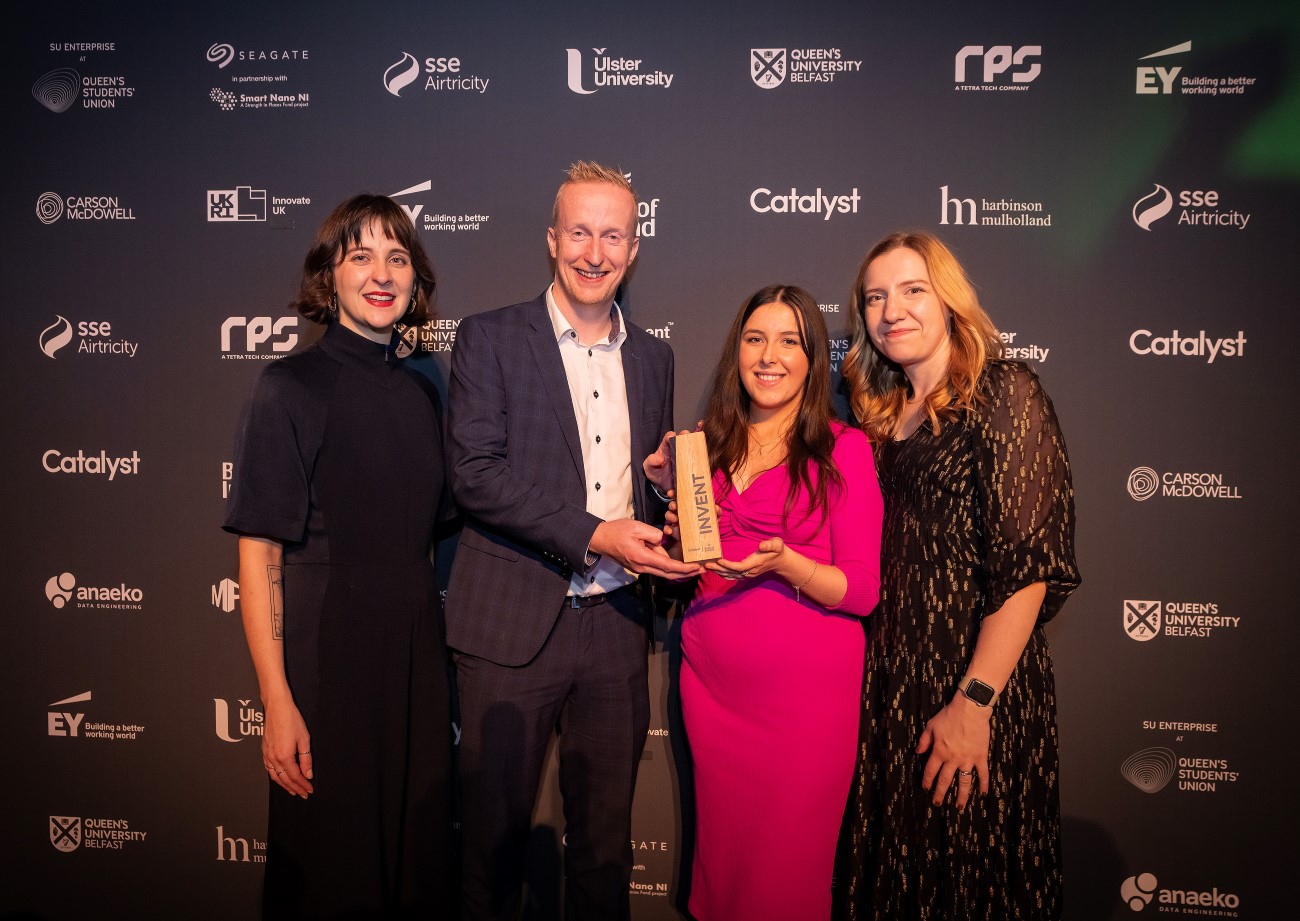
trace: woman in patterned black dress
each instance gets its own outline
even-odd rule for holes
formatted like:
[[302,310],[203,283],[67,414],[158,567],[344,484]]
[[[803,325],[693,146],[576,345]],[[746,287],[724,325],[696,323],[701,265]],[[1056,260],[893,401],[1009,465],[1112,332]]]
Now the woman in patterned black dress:
[[1042,629],[1080,582],[1073,554],[1074,509],[1069,466],[1053,407],[1033,371],[1020,363],[1001,360],[1001,341],[958,262],[941,242],[928,234],[894,234],[875,245],[862,264],[853,295],[853,343],[843,368],[855,412],[873,443],[885,505],[881,606],[869,621],[858,772],[847,817],[848,846],[836,902],[850,920],[1052,919],[1061,917],[1060,819],[1054,687],[1049,649]]

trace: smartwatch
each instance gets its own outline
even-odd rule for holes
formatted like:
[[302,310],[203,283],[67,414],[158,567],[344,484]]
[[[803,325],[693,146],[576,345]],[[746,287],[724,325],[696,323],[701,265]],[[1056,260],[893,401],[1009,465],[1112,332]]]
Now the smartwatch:
[[995,701],[997,694],[991,686],[977,678],[969,677],[964,677],[959,684],[960,689],[965,696],[978,706],[983,707],[988,707]]

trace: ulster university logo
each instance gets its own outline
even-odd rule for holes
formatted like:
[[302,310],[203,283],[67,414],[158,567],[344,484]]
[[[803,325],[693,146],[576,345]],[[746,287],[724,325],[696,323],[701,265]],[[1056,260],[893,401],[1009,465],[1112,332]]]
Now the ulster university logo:
[[82,821],[80,817],[62,816],[50,816],[50,842],[58,850],[64,852],[70,852],[75,850],[80,846],[82,837]]
[[762,49],[751,49],[751,62],[750,67],[751,77],[754,83],[761,88],[767,89],[774,88],[782,84],[785,80],[787,67],[787,50],[783,48],[766,48]]

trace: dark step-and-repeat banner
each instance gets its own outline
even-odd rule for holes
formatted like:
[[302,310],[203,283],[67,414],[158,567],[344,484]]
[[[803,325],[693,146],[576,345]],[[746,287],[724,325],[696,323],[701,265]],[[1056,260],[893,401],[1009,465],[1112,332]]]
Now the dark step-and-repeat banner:
[[[1300,201],[1300,15],[1286,2],[1132,4],[627,3],[587,8],[484,2],[98,4],[54,1],[6,10],[3,207],[3,511],[9,530],[1,638],[5,753],[0,760],[0,910],[51,918],[244,918],[255,913],[265,851],[266,778],[258,753],[263,714],[240,626],[235,540],[219,530],[230,488],[235,422],[257,373],[321,333],[287,309],[312,231],[338,201],[361,190],[392,195],[411,215],[439,273],[438,319],[423,330],[421,365],[442,387],[462,317],[536,296],[551,277],[544,235],[561,172],[576,159],[597,159],[627,171],[640,196],[641,251],[621,298],[628,317],[675,348],[678,423],[694,424],[730,317],[751,291],[776,282],[805,286],[822,304],[837,364],[846,350],[850,286],[866,249],[895,228],[936,231],[965,263],[1012,356],[1033,364],[1056,403],[1074,463],[1083,586],[1049,628],[1059,689],[1067,917],[1081,921],[1149,916],[1272,919],[1291,916],[1299,751],[1291,708],[1300,617],[1294,593],[1297,291]],[[653,716],[634,807],[633,917],[676,919],[685,842],[664,641],[651,659]],[[563,825],[553,791],[537,808],[538,861],[556,876]],[[534,880],[541,907],[556,904],[559,882]]]

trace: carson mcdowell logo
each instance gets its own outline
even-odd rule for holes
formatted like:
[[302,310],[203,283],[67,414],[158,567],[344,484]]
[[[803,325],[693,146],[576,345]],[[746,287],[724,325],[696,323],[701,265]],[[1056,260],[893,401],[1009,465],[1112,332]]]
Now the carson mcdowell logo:
[[1138,467],[1130,472],[1127,483],[1128,492],[1133,499],[1140,502],[1151,498],[1158,492],[1164,497],[1181,498],[1238,499],[1242,498],[1239,488],[1225,483],[1223,475],[1216,473],[1166,471],[1162,474],[1149,467]]

